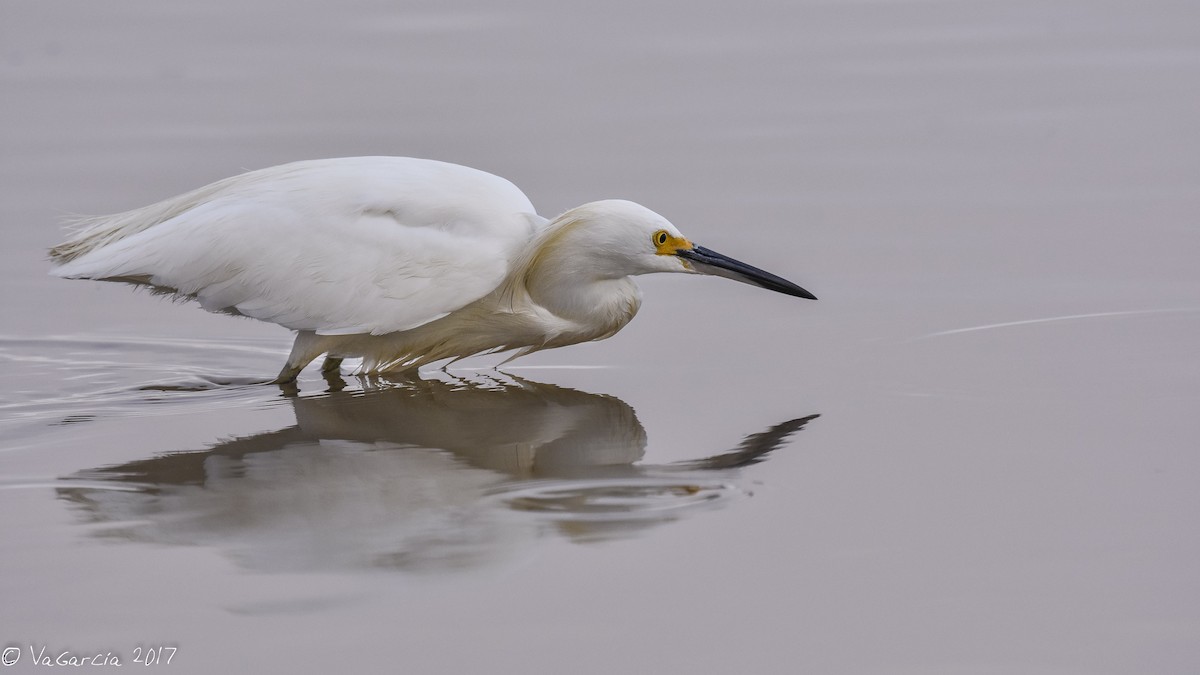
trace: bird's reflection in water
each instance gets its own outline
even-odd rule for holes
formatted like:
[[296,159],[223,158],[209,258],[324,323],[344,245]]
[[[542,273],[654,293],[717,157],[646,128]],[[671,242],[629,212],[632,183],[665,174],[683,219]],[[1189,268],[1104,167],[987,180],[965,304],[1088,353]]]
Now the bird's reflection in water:
[[627,536],[724,502],[743,491],[737,486],[739,468],[760,461],[816,415],[787,421],[747,437],[738,448],[685,463],[640,465],[648,439],[632,408],[619,399],[531,381],[490,377],[471,381],[421,380],[291,399],[298,424],[281,430],[221,442],[208,450],[170,454],[82,472],[64,479],[59,495],[79,506],[101,536],[165,543],[216,546],[249,568],[272,571],[380,567],[425,570],[467,569],[511,556],[540,536],[553,532],[580,542]]

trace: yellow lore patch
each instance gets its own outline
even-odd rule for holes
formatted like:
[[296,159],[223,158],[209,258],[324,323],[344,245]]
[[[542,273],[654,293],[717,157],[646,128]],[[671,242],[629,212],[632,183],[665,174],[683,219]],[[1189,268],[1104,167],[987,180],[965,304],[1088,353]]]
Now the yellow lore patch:
[[652,235],[652,241],[656,249],[657,255],[674,255],[680,250],[689,250],[695,247],[688,239],[681,237],[676,237],[664,230],[659,230]]

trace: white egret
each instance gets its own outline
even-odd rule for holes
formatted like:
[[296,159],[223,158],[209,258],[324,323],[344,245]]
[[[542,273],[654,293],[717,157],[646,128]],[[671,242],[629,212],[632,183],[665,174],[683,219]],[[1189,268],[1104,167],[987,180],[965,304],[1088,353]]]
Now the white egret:
[[439,161],[393,157],[360,157],[297,162],[244,173],[137,210],[83,220],[67,241],[49,250],[55,276],[125,282],[198,301],[204,309],[269,321],[297,331],[294,346],[276,382],[290,382],[315,358],[325,354],[324,371],[336,370],[344,357],[362,357],[363,373],[407,371],[436,361],[516,349],[513,358],[540,350],[610,337],[628,323],[640,307],[641,293],[630,276],[657,271],[719,275],[797,297],[816,298],[792,282],[693,244],[662,216],[628,200],[604,200],[581,205],[551,220],[538,216],[528,198],[509,181],[482,171]]

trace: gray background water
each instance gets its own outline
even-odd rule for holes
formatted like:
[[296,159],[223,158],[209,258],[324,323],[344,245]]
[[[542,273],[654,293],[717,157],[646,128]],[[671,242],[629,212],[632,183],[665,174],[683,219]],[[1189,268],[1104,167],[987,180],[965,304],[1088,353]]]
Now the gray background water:
[[[169,672],[327,672],[331,670],[445,672],[1193,673],[1200,669],[1200,542],[1198,531],[1200,332],[1200,12],[1191,2],[1056,2],[536,3],[190,3],[7,0],[0,9],[0,357],[6,372],[0,391],[0,642],[23,650],[15,672],[33,671],[29,647],[134,658],[137,647],[176,646]],[[340,393],[306,373],[298,399],[245,381],[277,370],[290,340],[279,327],[217,316],[110,285],[49,279],[44,254],[65,215],[130,209],[246,169],[298,159],[361,154],[421,155],[488,169],[521,185],[545,216],[596,198],[629,197],[663,213],[697,242],[794,279],[822,298],[808,303],[718,279],[646,278],[642,314],[615,339],[532,356],[506,371],[527,386],[477,367],[415,391],[348,380]],[[746,437],[812,414],[821,414],[751,466],[713,469],[670,464],[728,452]]]

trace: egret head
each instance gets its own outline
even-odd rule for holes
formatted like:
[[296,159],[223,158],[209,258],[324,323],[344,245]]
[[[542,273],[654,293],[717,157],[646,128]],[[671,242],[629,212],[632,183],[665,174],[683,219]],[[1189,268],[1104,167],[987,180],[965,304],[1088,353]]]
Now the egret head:
[[565,214],[577,221],[576,233],[586,238],[586,250],[614,276],[623,276],[659,272],[682,272],[720,276],[793,296],[816,300],[815,296],[790,281],[695,244],[686,238],[664,217],[636,203],[623,200],[604,200],[583,205]]

